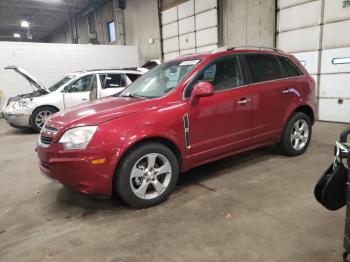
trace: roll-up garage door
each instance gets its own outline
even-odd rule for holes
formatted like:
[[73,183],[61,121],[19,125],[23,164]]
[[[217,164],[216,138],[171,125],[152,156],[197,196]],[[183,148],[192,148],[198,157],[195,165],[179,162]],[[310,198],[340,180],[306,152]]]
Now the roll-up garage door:
[[277,26],[277,47],[283,50],[293,54],[299,59],[313,77],[317,82],[320,43],[321,19],[321,0],[314,1],[296,0],[279,0],[278,3]]
[[162,31],[164,59],[167,60],[183,54],[188,54],[197,52],[212,51],[218,47],[218,23],[217,0],[189,0],[189,1],[166,10],[162,12]]
[[324,12],[324,22],[322,44],[322,51],[320,71],[319,113],[320,119],[329,121],[350,122],[350,6],[345,5],[345,1],[331,1],[325,1]]
[[286,51],[294,54],[314,77],[318,84],[319,114],[319,119],[327,121],[350,122],[350,36],[349,32],[350,24],[350,6],[348,6],[346,1],[315,0],[311,1],[299,0],[278,0],[277,27],[277,46]]

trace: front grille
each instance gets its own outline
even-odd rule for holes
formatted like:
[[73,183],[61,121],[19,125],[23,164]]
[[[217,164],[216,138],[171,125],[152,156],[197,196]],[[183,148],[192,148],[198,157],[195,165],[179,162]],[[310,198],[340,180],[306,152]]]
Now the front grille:
[[48,145],[52,144],[53,139],[52,137],[48,137],[44,136],[41,135],[40,140],[42,144]]
[[57,128],[50,126],[46,125],[45,124],[44,129],[51,131],[57,132],[59,130]]
[[40,161],[41,165],[45,168],[49,170],[50,169],[49,166],[46,162],[42,161]]

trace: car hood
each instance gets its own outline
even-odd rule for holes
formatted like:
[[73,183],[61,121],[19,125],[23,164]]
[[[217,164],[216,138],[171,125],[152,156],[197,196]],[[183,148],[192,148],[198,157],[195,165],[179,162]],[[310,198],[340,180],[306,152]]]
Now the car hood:
[[31,75],[23,69],[19,67],[12,65],[5,67],[5,70],[13,70],[19,74],[27,80],[31,85],[34,89],[39,90],[44,90],[48,92],[49,93],[50,91],[42,84]]
[[75,107],[58,112],[47,121],[47,125],[55,127],[61,129],[67,129],[72,128],[78,126],[93,125],[97,125],[111,120],[123,116],[135,113],[135,112],[144,111],[159,104],[154,100],[147,100],[135,98],[123,97],[115,97],[111,96],[104,98],[86,103]]

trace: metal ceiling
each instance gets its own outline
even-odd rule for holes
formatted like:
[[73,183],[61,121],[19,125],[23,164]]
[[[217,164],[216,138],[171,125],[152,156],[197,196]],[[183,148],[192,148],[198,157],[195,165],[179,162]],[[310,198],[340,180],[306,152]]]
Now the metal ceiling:
[[[0,0],[0,41],[28,41],[27,36],[27,29],[20,26],[21,21],[24,20],[30,22],[30,33],[32,36],[32,41],[45,41],[45,40],[49,34],[69,20],[71,16],[80,12],[87,8],[89,6],[96,6],[102,4],[103,0]],[[13,33],[19,33],[23,36],[19,39],[13,37]]]

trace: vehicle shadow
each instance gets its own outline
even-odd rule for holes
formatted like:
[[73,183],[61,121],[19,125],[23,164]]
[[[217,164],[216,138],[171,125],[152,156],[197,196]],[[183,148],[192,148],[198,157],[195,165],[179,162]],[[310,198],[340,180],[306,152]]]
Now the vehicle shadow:
[[81,207],[89,209],[97,209],[101,210],[119,207],[123,205],[122,201],[115,196],[110,197],[112,198],[107,197],[89,196],[83,194],[78,192],[73,189],[67,188],[63,186],[60,189],[57,194],[57,199],[63,207],[66,206],[66,207],[73,206]]
[[[187,187],[194,185],[205,187],[202,183],[213,178],[226,174],[225,170],[235,171],[239,172],[239,170],[249,165],[265,161],[272,156],[279,154],[275,146],[269,146],[263,148],[223,159],[195,168],[187,172],[180,174],[178,184],[175,191],[179,193]],[[110,198],[99,198],[86,196],[68,188],[63,187],[57,192],[57,196],[55,199],[55,209],[63,210],[70,217],[76,217],[85,218],[96,214],[106,216],[112,216],[117,214],[117,213],[130,211],[134,209],[126,205],[121,199],[114,195]]]
[[180,174],[176,190],[177,192],[182,190],[183,188],[194,184],[203,187],[207,188],[209,190],[213,190],[210,188],[208,188],[202,185],[202,183],[215,177],[227,174],[227,169],[233,172],[237,171],[237,173],[241,169],[252,164],[257,164],[265,161],[273,156],[281,155],[275,145],[272,145],[261,148],[243,153],[215,161],[192,169],[187,172]]
[[38,134],[33,130],[29,128],[14,128],[7,130],[4,132],[0,132],[0,135],[9,136],[18,136],[29,135],[33,135]]

